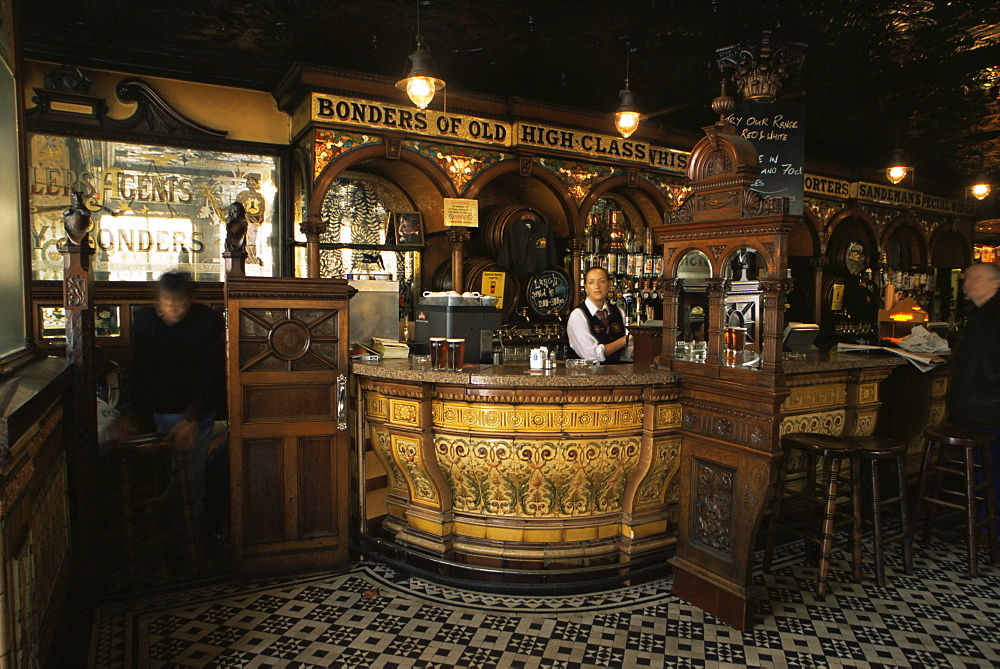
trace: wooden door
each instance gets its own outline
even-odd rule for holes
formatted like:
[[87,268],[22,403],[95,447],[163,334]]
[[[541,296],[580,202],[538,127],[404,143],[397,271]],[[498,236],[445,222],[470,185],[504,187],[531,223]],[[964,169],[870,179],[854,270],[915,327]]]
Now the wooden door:
[[353,290],[342,280],[267,278],[237,278],[226,283],[228,391],[230,425],[232,530],[234,569],[243,574],[300,571],[338,566],[348,562],[348,465],[345,400],[347,367],[348,319],[347,301]]

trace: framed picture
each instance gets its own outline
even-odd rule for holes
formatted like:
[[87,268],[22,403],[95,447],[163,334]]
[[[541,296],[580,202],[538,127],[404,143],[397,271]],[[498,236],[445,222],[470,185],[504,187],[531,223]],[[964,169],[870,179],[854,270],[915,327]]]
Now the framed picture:
[[398,212],[394,214],[394,225],[396,244],[403,245],[407,245],[420,246],[424,244],[424,238],[421,214],[418,212]]

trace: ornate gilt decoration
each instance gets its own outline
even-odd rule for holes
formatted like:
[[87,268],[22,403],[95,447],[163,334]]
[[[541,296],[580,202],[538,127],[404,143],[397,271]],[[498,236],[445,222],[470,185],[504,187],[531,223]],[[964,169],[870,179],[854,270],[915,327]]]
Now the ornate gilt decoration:
[[579,163],[547,158],[538,158],[537,163],[557,176],[564,184],[578,205],[585,199],[593,185],[613,175],[615,170],[608,166]]
[[654,429],[666,429],[679,427],[681,420],[682,410],[680,404],[672,404],[670,405],[661,405],[656,407],[656,417],[654,425]]
[[643,419],[643,404],[639,402],[614,404],[581,404],[569,409],[528,404],[520,405],[483,405],[458,402],[435,401],[432,406],[435,427],[466,430],[477,432],[495,432],[499,430],[516,430],[536,432],[568,432],[574,434],[602,433],[610,430],[633,429],[641,428]]
[[377,142],[379,138],[373,135],[365,134],[356,134],[323,128],[317,128],[314,132],[314,154],[313,177],[318,177],[329,164],[348,151],[361,146]]
[[735,470],[717,463],[696,459],[696,473],[695,514],[693,530],[693,540],[711,549],[727,554],[731,552]]
[[406,401],[389,398],[390,416],[390,421],[393,423],[415,426],[419,425],[419,404],[415,401]]
[[794,387],[781,405],[781,414],[787,414],[807,410],[830,407],[843,406],[847,401],[847,391],[845,383],[829,384]]
[[390,485],[394,491],[403,492],[407,490],[406,480],[392,455],[392,448],[391,437],[387,429],[381,427],[371,426],[371,440],[374,451],[385,469],[389,473]]
[[846,409],[836,410],[789,416],[782,420],[779,430],[779,436],[791,433],[812,432],[838,436],[843,433],[846,417]]
[[621,511],[626,484],[639,459],[640,439],[637,435],[620,438],[537,440],[483,439],[438,435],[434,441],[438,465],[444,473],[452,494],[453,509],[460,512],[504,517],[555,518],[583,516]]
[[439,505],[439,498],[436,488],[427,473],[426,465],[421,454],[419,442],[413,439],[401,437],[397,435],[391,435],[392,452],[393,458],[397,464],[403,471],[408,482],[412,500],[435,506]]
[[406,140],[404,145],[414,150],[434,162],[449,178],[457,191],[461,192],[467,183],[478,174],[489,167],[503,160],[511,159],[512,155],[478,149],[451,146]]
[[654,441],[653,452],[654,463],[646,476],[640,484],[636,499],[636,506],[664,503],[668,489],[676,477],[678,469],[678,461],[680,446],[680,438],[673,437],[668,439]]

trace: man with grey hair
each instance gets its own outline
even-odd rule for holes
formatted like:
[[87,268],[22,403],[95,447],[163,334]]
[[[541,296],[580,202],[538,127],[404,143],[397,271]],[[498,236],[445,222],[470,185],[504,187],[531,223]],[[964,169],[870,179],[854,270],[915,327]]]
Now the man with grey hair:
[[965,269],[963,290],[973,306],[952,357],[952,375],[949,397],[949,411],[951,422],[960,426],[977,429],[994,434],[992,453],[994,495],[1000,494],[1000,267],[992,263],[976,263]]

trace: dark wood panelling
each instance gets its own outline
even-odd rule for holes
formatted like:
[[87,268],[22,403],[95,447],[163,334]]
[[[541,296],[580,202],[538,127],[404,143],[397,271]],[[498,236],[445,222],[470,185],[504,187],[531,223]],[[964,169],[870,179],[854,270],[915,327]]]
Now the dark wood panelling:
[[348,371],[335,366],[346,358],[347,326],[347,299],[353,290],[342,280],[327,280],[233,277],[225,283],[227,312],[241,316],[228,322],[228,354],[232,495],[232,537],[235,571],[244,574],[303,571],[344,566],[348,559],[349,486],[346,433],[341,432],[337,392]]
[[301,420],[330,420],[335,409],[335,387],[328,384],[277,385],[269,386],[244,386],[243,417],[244,424],[294,419]]
[[283,464],[280,451],[282,444],[282,439],[246,439],[243,443],[245,470],[244,505],[245,511],[244,536],[247,544],[281,540],[283,536]]
[[332,499],[329,493],[331,487],[338,478],[337,463],[333,456],[335,436],[301,437],[298,442],[297,460],[298,470],[298,492],[299,537],[305,538],[338,533]]

